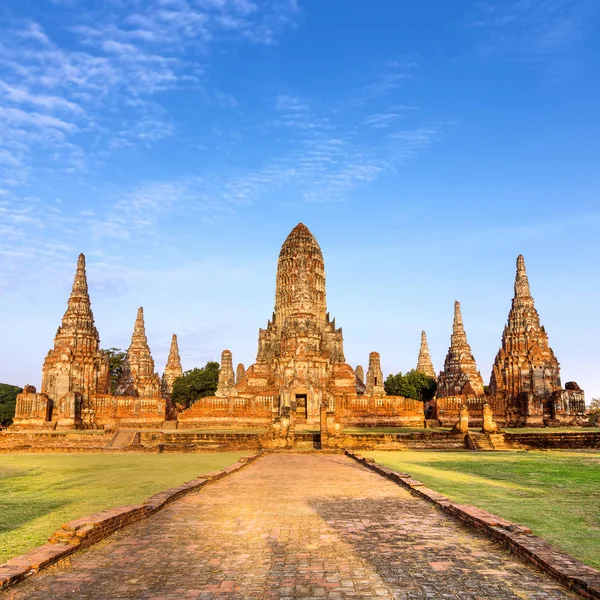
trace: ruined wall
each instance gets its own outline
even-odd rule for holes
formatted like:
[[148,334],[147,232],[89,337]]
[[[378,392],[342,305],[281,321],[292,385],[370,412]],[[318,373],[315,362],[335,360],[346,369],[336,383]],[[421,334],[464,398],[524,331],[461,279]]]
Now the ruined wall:
[[356,397],[348,397],[336,399],[336,411],[341,421],[344,426],[364,427],[424,427],[425,418],[423,402],[398,396],[370,396],[366,395]]
[[249,398],[241,397],[213,397],[200,398],[188,409],[178,414],[178,428],[183,429],[187,428],[228,427],[266,427],[271,424],[274,410],[277,411],[277,396],[254,396]]
[[166,410],[166,399],[158,397],[116,396],[104,394],[95,396],[90,399],[89,408],[93,413],[90,417],[91,422],[84,424],[89,427],[98,427],[107,429],[124,428],[160,428],[165,420]]
[[482,425],[483,419],[483,408],[485,403],[489,404],[493,412],[493,419],[502,427],[507,421],[507,406],[506,401],[502,398],[497,398],[486,396],[472,396],[460,395],[434,399],[430,404],[432,408],[431,418],[439,421],[443,427],[452,427],[458,422],[462,405],[467,405],[469,413],[469,422],[472,427],[478,427]]
[[109,447],[114,434],[110,432],[50,432],[35,432],[1,431],[0,436],[0,452],[46,452],[50,451],[59,452],[103,452]]

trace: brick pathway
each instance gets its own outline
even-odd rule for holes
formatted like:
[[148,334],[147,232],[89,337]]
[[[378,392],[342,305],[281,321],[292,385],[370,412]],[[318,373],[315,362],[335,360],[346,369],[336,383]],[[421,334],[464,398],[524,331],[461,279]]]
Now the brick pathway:
[[320,455],[274,454],[262,458],[240,472],[174,503],[153,517],[136,524],[72,558],[70,565],[52,568],[1,594],[0,598],[36,600],[87,599],[100,600],[133,599],[143,600],[282,599],[437,599],[478,600],[483,598],[543,600],[575,597],[546,576],[524,564],[482,536],[463,527],[399,487],[341,455]]

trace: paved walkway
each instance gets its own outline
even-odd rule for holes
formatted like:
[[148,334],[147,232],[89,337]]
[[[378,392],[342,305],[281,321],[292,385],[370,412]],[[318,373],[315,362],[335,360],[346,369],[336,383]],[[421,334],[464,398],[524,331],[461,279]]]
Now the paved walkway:
[[73,556],[69,566],[51,568],[0,595],[1,599],[54,600],[68,599],[89,600],[137,599],[141,600],[284,599],[436,599],[479,600],[484,598],[541,600],[578,598],[541,573],[531,568],[485,538],[461,526],[396,485],[341,455],[319,455],[275,454],[264,457],[238,473],[178,501],[151,518],[134,525],[94,547]]

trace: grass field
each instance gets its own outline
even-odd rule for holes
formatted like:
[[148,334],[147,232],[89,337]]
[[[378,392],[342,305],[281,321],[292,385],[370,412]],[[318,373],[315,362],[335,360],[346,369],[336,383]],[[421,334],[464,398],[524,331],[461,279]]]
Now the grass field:
[[480,453],[369,451],[361,453],[393,469],[409,473],[433,489],[446,495],[454,501],[474,505],[518,523],[529,526],[533,532],[589,565],[600,569],[600,451],[567,452],[563,451]]
[[48,454],[4,455],[0,456],[0,563],[43,543],[62,523],[112,507],[140,502],[157,492],[176,486],[197,476],[229,465],[248,452],[225,452],[219,453],[169,454],[65,454]]

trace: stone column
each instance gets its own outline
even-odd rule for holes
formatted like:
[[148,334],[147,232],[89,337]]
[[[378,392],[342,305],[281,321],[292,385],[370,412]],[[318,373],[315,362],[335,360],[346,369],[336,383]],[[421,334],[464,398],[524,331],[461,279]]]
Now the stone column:
[[493,419],[493,411],[489,404],[485,403],[483,407],[483,418],[482,433],[493,433],[499,430],[496,424]]
[[469,430],[469,413],[467,405],[462,405],[459,416],[459,419],[457,424],[457,428],[459,433],[467,434]]

